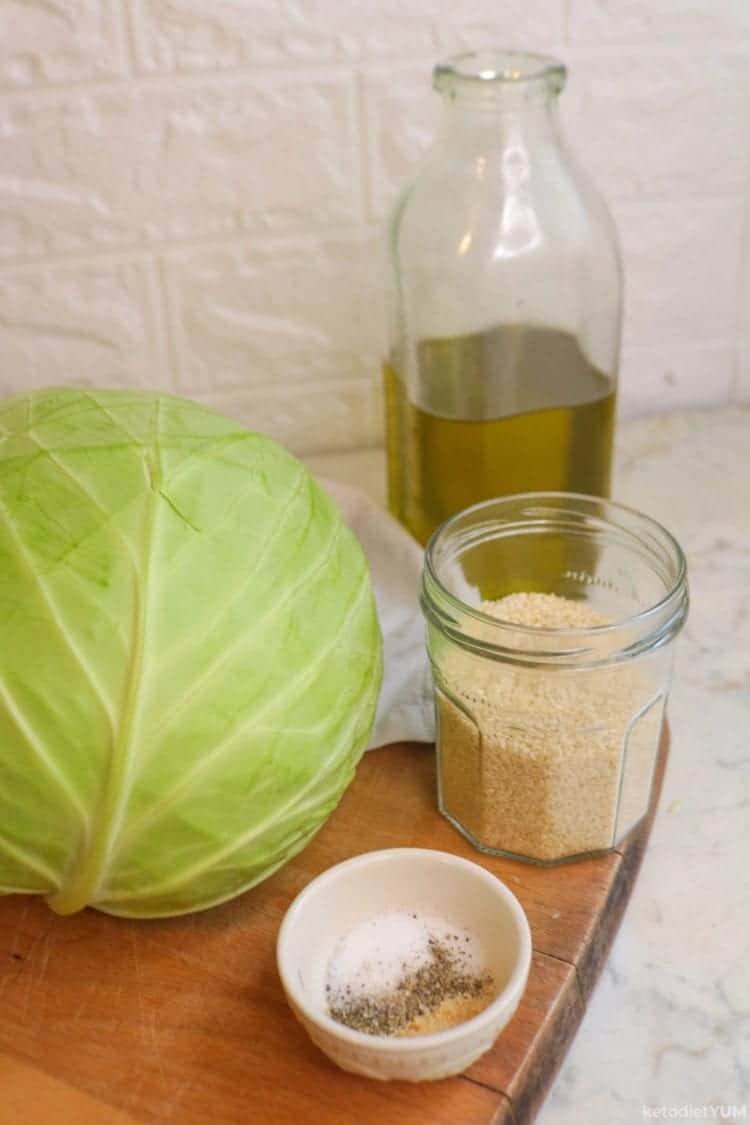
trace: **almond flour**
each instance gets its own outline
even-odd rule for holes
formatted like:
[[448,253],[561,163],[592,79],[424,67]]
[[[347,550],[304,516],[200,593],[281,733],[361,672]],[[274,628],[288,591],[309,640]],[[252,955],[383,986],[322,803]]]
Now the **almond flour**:
[[[586,670],[520,666],[491,660],[456,649],[446,656],[438,692],[439,762],[442,808],[480,847],[546,863],[609,849],[618,837],[645,813],[662,709],[661,699],[650,699],[646,678],[626,664],[605,665]],[[512,624],[550,629],[588,628],[611,623],[588,604],[550,594],[520,592],[479,606],[484,613]]]

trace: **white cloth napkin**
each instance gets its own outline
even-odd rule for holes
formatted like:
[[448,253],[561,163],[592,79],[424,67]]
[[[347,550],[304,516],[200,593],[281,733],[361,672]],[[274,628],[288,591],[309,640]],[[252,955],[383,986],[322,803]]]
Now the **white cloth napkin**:
[[434,741],[435,731],[431,677],[425,644],[425,626],[419,605],[419,597],[423,556],[422,549],[397,521],[356,488],[326,479],[320,481],[337,502],[347,523],[358,538],[369,563],[384,642],[384,671],[383,682],[369,749],[397,741]]

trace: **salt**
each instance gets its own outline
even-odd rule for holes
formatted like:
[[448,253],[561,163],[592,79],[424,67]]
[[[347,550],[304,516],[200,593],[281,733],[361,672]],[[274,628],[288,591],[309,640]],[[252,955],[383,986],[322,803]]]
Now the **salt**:
[[[450,995],[478,995],[491,979],[485,968],[482,948],[473,934],[438,917],[403,911],[390,911],[364,920],[342,936],[334,948],[326,973],[326,994],[330,1009],[337,1019],[343,1013],[344,1021],[365,1030],[395,1029]],[[447,991],[444,996],[437,982],[444,974]]]

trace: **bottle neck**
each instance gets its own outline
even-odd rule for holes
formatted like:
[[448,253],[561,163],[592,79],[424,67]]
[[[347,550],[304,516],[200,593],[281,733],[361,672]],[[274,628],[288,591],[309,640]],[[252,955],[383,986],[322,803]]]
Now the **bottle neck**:
[[462,147],[493,143],[511,137],[525,139],[529,145],[533,138],[553,142],[559,138],[558,95],[564,86],[566,73],[563,65],[544,56],[510,51],[486,51],[459,56],[438,65],[434,70],[433,85],[442,97],[443,107],[441,132],[448,135],[452,144]]
[[441,111],[442,127],[455,130],[469,130],[473,132],[487,132],[526,129],[538,132],[557,131],[559,127],[558,104],[556,95],[542,91],[531,93],[514,90],[507,92],[496,92],[494,96],[481,98],[468,95],[444,96]]

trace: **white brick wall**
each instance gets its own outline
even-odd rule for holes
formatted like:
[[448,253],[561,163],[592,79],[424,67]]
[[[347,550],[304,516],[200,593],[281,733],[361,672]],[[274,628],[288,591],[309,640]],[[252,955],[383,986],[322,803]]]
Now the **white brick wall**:
[[561,103],[569,137],[611,204],[622,234],[628,282],[620,409],[627,414],[750,399],[750,0],[480,0],[458,7],[453,0],[143,0],[0,0],[0,393],[60,382],[164,387],[212,403],[304,452],[376,444],[381,438],[379,375],[382,334],[382,222],[391,200],[428,141],[437,106],[429,85],[431,64],[452,51],[494,44],[525,45],[561,55],[572,73]]
[[157,380],[166,390],[175,390],[166,352],[162,299],[154,260],[146,255],[104,255],[93,259],[67,260],[0,271],[0,345],[3,390],[31,389],[71,381],[92,385],[146,387]]
[[118,0],[49,0],[35,3],[22,0],[4,0],[0,5],[0,86],[5,87],[39,87],[46,83],[73,82],[128,75],[127,50],[122,24],[122,13]]

